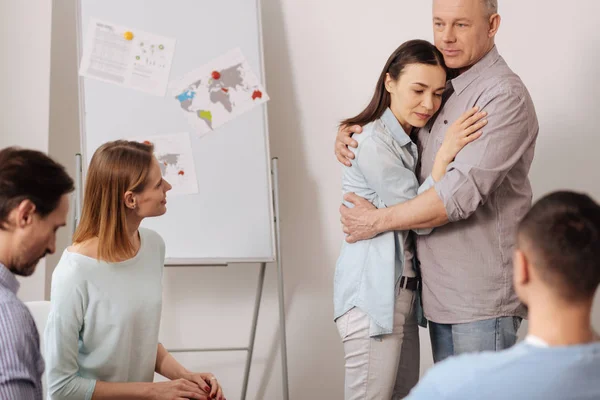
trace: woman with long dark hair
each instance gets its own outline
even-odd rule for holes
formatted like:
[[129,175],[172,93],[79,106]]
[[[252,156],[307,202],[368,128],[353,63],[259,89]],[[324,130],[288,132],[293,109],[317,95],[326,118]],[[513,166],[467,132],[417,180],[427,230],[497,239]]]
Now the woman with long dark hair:
[[[404,397],[417,382],[419,374],[419,359],[418,315],[420,308],[418,268],[411,231],[386,232],[371,239],[351,244],[344,242],[336,267],[334,283],[334,317],[344,346],[345,358],[345,400],[371,399],[386,400]],[[440,109],[448,72],[442,55],[431,43],[421,40],[412,40],[401,45],[389,58],[381,73],[373,96],[367,107],[355,117],[342,121],[341,125],[363,125],[363,133],[355,138],[359,143],[352,165],[343,169],[343,193],[353,192],[373,203],[378,208],[388,207],[414,198],[419,193],[428,189],[443,176],[448,165],[463,147],[481,135],[481,129],[487,122],[475,107],[464,114],[449,129],[444,141],[440,146],[431,175],[420,187],[415,174],[418,160],[417,145],[413,142],[417,129],[425,126]],[[425,235],[432,230],[416,232]]]

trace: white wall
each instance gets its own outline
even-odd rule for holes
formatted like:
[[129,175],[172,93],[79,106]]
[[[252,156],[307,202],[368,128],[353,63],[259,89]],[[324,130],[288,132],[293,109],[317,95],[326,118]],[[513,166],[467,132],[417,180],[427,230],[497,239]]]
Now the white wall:
[[[0,69],[0,148],[11,146],[20,146],[48,152],[49,134],[48,130],[49,116],[50,68],[50,42],[52,7],[52,2],[47,0],[29,0],[25,1],[0,1],[0,52],[1,56]],[[42,259],[33,275],[25,279],[19,279],[21,283],[20,298],[26,301],[33,300],[40,300],[44,299],[45,271],[45,261]]]
[[[379,74],[388,56],[403,41],[417,37],[431,37],[429,2],[372,0],[367,7],[366,2],[337,0],[322,1],[263,0],[264,27],[268,90],[272,99],[269,106],[272,154],[280,157],[281,165],[282,240],[288,308],[288,333],[290,389],[292,399],[310,398],[309,393],[316,399],[343,399],[343,356],[342,347],[333,321],[332,288],[333,271],[343,237],[337,212],[341,199],[341,167],[333,157],[333,142],[338,121],[359,111],[369,99]],[[424,337],[424,364],[430,357],[428,338]]]
[[[337,210],[340,203],[340,167],[333,157],[333,142],[337,121],[360,110],[369,98],[379,72],[388,56],[401,42],[413,38],[431,39],[430,1],[372,0],[368,3],[357,0],[263,0],[263,18],[268,92],[272,99],[269,105],[272,155],[280,157],[283,248],[287,313],[290,390],[292,399],[340,399],[343,392],[343,352],[332,319],[332,276],[342,237]],[[500,51],[529,87],[536,105],[541,127],[536,157],[531,173],[536,196],[557,188],[584,189],[600,200],[594,156],[600,141],[595,134],[593,119],[600,84],[596,79],[600,35],[594,31],[600,5],[594,0],[579,0],[572,10],[565,2],[546,1],[554,7],[543,8],[540,2],[501,2],[501,13],[504,18],[498,40]],[[257,273],[257,266],[237,266],[226,268],[169,268],[165,274],[163,322],[161,336],[166,345],[180,347],[246,345]],[[78,143],[74,96],[74,45],[72,10],[73,0],[54,4],[66,14],[54,17],[55,38],[61,34],[61,50],[53,49],[53,88],[50,151],[56,137],[57,145]],[[268,267],[248,399],[281,399],[280,366],[276,340],[277,318],[275,269]],[[241,382],[243,354],[178,355],[190,368],[214,371],[225,384],[227,399],[237,399]],[[4,73],[9,66],[3,58],[0,93],[13,85],[13,76],[24,77],[22,65]],[[432,363],[427,336],[422,331],[423,370]],[[2,47],[12,45],[13,31],[2,28]],[[600,329],[600,313],[597,307],[594,318]],[[68,162],[71,151],[66,149],[61,156]]]
[[[359,111],[369,99],[380,70],[391,52],[403,41],[413,38],[432,39],[430,1],[388,0],[357,1],[339,0],[319,1],[263,0],[266,48],[268,89],[272,99],[269,105],[273,154],[281,159],[283,246],[287,289],[291,387],[292,398],[306,398],[306,385],[319,389],[317,399],[342,398],[343,373],[342,349],[332,320],[331,288],[334,265],[342,237],[337,209],[340,202],[340,168],[333,156],[333,142],[337,121]],[[541,130],[531,175],[536,197],[554,189],[565,188],[587,191],[600,201],[596,156],[600,143],[594,118],[600,91],[600,82],[597,78],[600,44],[596,20],[600,7],[596,0],[578,0],[576,4],[554,1],[500,1],[500,12],[504,19],[498,38],[499,50],[529,88],[536,104]],[[427,335],[422,335],[422,369],[431,365],[431,353]],[[600,329],[600,310],[597,306],[594,313],[595,328]]]
[[[597,126],[593,121],[600,95],[600,82],[597,71],[600,60],[600,34],[596,28],[595,18],[600,12],[600,2],[592,0],[577,0],[576,7],[564,2],[552,1],[546,2],[547,8],[538,2],[500,2],[500,13],[504,18],[497,43],[500,51],[514,71],[519,74],[528,87],[534,102],[540,124],[540,135],[537,142],[536,153],[530,176],[536,198],[554,190],[567,189],[586,192],[600,202],[599,169],[596,160],[595,150],[600,144],[600,138],[597,133]],[[592,318],[596,328],[600,331],[600,294],[597,294]]]
[[[48,151],[50,156],[66,167],[67,171],[71,177],[75,178],[75,154],[80,152],[78,101],[77,51],[75,18],[76,10],[76,0],[62,0],[54,2],[52,18],[51,55],[50,91],[49,144]],[[47,257],[45,292],[46,300],[50,295],[50,286],[52,273],[62,254],[62,250],[70,244],[73,228],[74,196],[71,196],[71,205],[66,227],[59,230],[57,237],[57,252],[53,255]]]

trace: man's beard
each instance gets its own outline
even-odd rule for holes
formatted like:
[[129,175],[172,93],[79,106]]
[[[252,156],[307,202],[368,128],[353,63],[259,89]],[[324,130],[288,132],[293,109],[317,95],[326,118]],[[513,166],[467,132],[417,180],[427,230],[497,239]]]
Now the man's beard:
[[45,254],[40,257],[33,260],[15,260],[11,263],[7,267],[13,274],[25,277],[31,276],[35,271],[36,267],[39,262],[46,254]]

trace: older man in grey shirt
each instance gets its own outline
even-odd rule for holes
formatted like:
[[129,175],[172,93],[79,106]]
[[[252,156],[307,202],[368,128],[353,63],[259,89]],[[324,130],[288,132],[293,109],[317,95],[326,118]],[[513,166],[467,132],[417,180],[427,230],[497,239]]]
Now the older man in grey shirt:
[[42,400],[41,376],[44,370],[44,364],[40,351],[39,335],[33,319],[28,309],[17,296],[19,285],[15,275],[28,276],[34,272],[38,262],[42,257],[55,251],[56,232],[58,228],[65,225],[69,203],[67,194],[73,190],[73,182],[62,167],[40,152],[13,148],[0,150],[0,399],[21,400]]
[[[420,130],[418,137],[421,158],[420,179],[424,180],[431,171],[435,155],[443,140],[448,124],[469,108],[477,105],[488,113],[488,123],[481,138],[468,145],[459,153],[442,180],[431,189],[412,200],[387,209],[373,210],[371,204],[353,194],[345,198],[356,206],[351,209],[341,206],[342,221],[350,242],[364,239],[385,231],[437,227],[430,236],[418,238],[417,245],[423,280],[423,303],[425,314],[429,320],[434,358],[436,362],[452,355],[466,352],[504,349],[516,343],[516,333],[525,312],[513,289],[511,264],[515,230],[518,222],[530,208],[532,195],[528,175],[539,127],[533,104],[524,84],[510,69],[495,47],[494,38],[500,23],[496,0],[433,0],[433,19],[435,43],[442,52],[447,65],[459,71],[459,76],[448,83],[444,107],[432,124]],[[352,157],[345,146],[352,145],[349,133],[360,131],[357,127],[348,127],[339,131],[336,146],[337,158]]]

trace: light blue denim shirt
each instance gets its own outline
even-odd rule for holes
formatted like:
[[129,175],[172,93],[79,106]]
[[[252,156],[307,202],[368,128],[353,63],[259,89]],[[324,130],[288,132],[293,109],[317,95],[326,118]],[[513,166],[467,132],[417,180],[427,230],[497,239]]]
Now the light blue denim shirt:
[[[392,333],[396,289],[396,285],[404,270],[404,246],[410,231],[393,231],[383,233],[371,239],[351,244],[344,242],[337,262],[334,280],[334,320],[354,307],[358,307],[371,318],[370,336],[375,336]],[[388,107],[381,118],[363,127],[363,133],[354,137],[359,144],[351,167],[343,167],[342,184],[343,194],[353,192],[369,201],[378,208],[388,207],[411,199],[434,185],[433,179],[429,176],[420,187],[415,173],[418,157],[417,148]],[[429,234],[431,229],[416,231],[420,234]],[[352,207],[350,203],[345,204]]]

